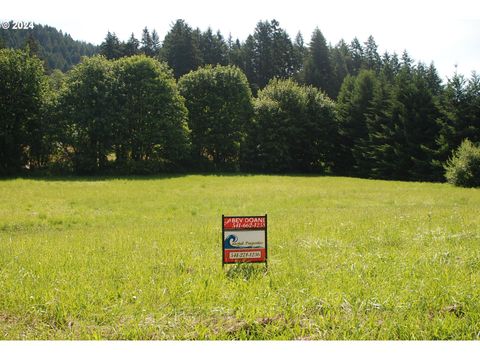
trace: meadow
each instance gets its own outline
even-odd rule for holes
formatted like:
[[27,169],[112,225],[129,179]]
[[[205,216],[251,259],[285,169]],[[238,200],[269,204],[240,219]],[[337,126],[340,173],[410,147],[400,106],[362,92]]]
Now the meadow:
[[[459,188],[444,184],[368,180],[337,177],[238,175],[190,175],[152,178],[131,178],[13,179],[0,181],[0,339],[364,339],[480,339],[480,190]],[[264,215],[268,216],[269,261],[267,272],[262,264],[227,265],[222,270],[221,215]]]

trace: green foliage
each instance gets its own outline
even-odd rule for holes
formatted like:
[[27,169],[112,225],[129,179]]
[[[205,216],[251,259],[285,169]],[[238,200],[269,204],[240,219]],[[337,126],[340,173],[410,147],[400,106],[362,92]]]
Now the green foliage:
[[454,185],[464,187],[480,187],[480,147],[473,144],[470,140],[466,139],[461,144],[452,154],[452,156],[446,163],[444,167],[446,171],[445,176],[448,182]]
[[338,159],[336,163],[336,171],[341,174],[365,177],[436,181],[440,180],[441,173],[435,163],[438,149],[436,137],[439,131],[438,119],[439,113],[438,109],[434,75],[421,64],[415,67],[411,63],[406,53],[402,65],[398,73],[392,80],[387,72],[377,74],[372,70],[361,70],[358,76],[354,77],[347,76],[343,84],[338,97],[339,125],[340,142]]
[[209,27],[205,32],[201,33],[199,39],[199,49],[201,53],[202,63],[206,65],[208,64],[215,65],[227,65],[228,61],[227,56],[228,49],[223,37],[219,31],[215,35]]
[[109,31],[106,36],[104,42],[100,46],[100,54],[109,60],[113,59],[117,59],[121,57],[123,53],[122,45],[116,34]]
[[286,31],[281,28],[278,21],[274,20],[270,21],[259,21],[253,34],[248,37],[243,47],[245,65],[243,69],[246,74],[254,93],[266,86],[271,79],[276,78],[290,78],[295,72],[295,66],[297,54],[289,37]]
[[[299,83],[313,85],[315,89],[276,84],[283,91],[267,91],[256,100],[257,119],[249,126],[242,103],[249,103],[251,96],[244,91],[245,79],[220,82],[217,75],[195,75],[195,85],[184,94],[189,107],[195,165],[189,168],[227,170],[238,169],[240,161],[244,170],[261,171],[332,171],[336,174],[376,178],[433,181],[443,180],[443,163],[464,138],[480,142],[480,77],[474,73],[469,80],[457,74],[444,86],[433,65],[415,64],[406,51],[401,55],[385,53],[380,56],[373,36],[361,43],[356,37],[348,46],[342,39],[332,48],[317,27],[306,47],[300,32],[293,43],[276,20],[258,22],[254,32],[243,43],[230,37],[226,42],[220,32],[193,30],[184,20],[178,20],[165,37],[162,48],[159,34],[144,27],[140,43],[133,34],[125,43],[109,32],[100,48],[77,42],[52,28],[36,25],[34,30],[0,32],[0,45],[25,49],[26,56],[42,58],[50,76],[34,75],[43,83],[36,109],[26,106],[7,110],[19,118],[12,127],[3,127],[4,139],[2,152],[11,151],[12,157],[4,156],[3,173],[43,168],[50,162],[51,166],[89,173],[110,171],[155,173],[168,169],[179,169],[188,156],[186,111],[165,66],[139,57],[131,61],[126,58],[142,54],[150,58],[166,60],[176,78],[207,64],[234,65],[243,70],[255,95],[273,79],[296,79]],[[94,58],[64,75],[61,71],[78,62],[80,53],[92,54],[100,50],[108,59]],[[330,105],[323,107],[319,89],[337,101],[338,116],[330,114]],[[8,98],[3,106],[26,101],[19,92],[14,92],[16,99]],[[24,86],[27,98],[38,90],[27,81]],[[29,77],[28,71],[19,67],[17,75]],[[238,94],[230,93],[226,88],[241,88]],[[336,124],[324,119],[336,118]],[[107,61],[123,58],[117,63]]]
[[125,56],[129,56],[138,55],[140,51],[139,49],[140,45],[140,42],[136,38],[133,33],[130,36],[130,37],[123,47],[124,53]]
[[188,157],[188,130],[186,122],[187,113],[184,103],[177,90],[175,82],[169,69],[163,64],[143,54],[114,61],[110,61],[100,56],[88,58],[69,72],[58,102],[59,117],[63,125],[64,135],[63,139],[64,151],[71,154],[75,171],[79,173],[88,173],[103,172],[114,166],[119,172],[148,173],[157,173],[161,171],[176,169]]
[[336,132],[336,115],[333,102],[316,88],[312,87],[301,86],[291,80],[283,80],[275,79],[270,82],[267,87],[260,91],[255,102],[255,123],[250,129],[244,155],[244,168],[269,172],[326,172],[331,170]]
[[440,98],[439,105],[440,115],[438,121],[440,128],[437,139],[439,146],[439,152],[438,156],[440,165],[446,160],[453,150],[461,144],[462,140],[467,138],[476,143],[480,142],[480,77],[474,72],[469,80],[465,79],[462,75],[455,74],[448,82]]
[[377,51],[378,47],[373,37],[373,36],[370,35],[365,43],[364,54],[365,67],[370,70],[372,70],[378,73],[380,71],[381,65],[381,59]]
[[362,70],[357,77],[347,76],[340,90],[337,107],[339,115],[339,136],[338,150],[339,154],[336,163],[336,171],[341,174],[348,175],[367,176],[368,172],[368,165],[362,163],[365,155],[364,150],[365,144],[368,140],[368,131],[366,123],[366,118],[369,112],[376,82],[375,74],[372,71]]
[[397,157],[395,164],[394,179],[436,181],[440,180],[442,175],[441,169],[437,168],[432,161],[438,146],[435,140],[439,130],[438,122],[439,112],[436,103],[436,97],[428,83],[427,76],[421,64],[417,67],[411,66],[411,60],[405,52],[403,59],[403,63],[398,75],[396,76],[393,90],[392,119],[396,127],[395,132],[394,146]]
[[98,47],[89,43],[73,40],[71,36],[50,26],[34,24],[34,28],[19,31],[14,29],[0,31],[0,41],[4,42],[5,47],[17,49],[25,48],[26,43],[32,48],[33,43],[37,49],[33,49],[44,62],[44,64],[48,71],[58,69],[62,71],[66,71],[76,64],[80,62],[82,56],[91,56],[99,52]]
[[183,20],[178,19],[165,37],[163,42],[163,46],[160,53],[161,57],[173,70],[174,75],[177,79],[190,71],[198,68],[202,64],[202,60],[198,42],[198,38],[195,37],[192,28]]
[[187,160],[189,149],[188,139],[187,112],[183,99],[178,92],[176,84],[171,72],[166,65],[144,55],[139,55],[120,59],[113,64],[113,100],[111,106],[115,121],[113,125],[114,145],[117,166],[124,171],[136,173],[157,173],[164,170],[179,170],[179,166]]
[[46,125],[47,120],[43,115],[48,90],[41,60],[25,51],[20,50],[0,49],[0,174],[12,174],[26,168],[37,168],[43,165],[48,155],[45,149],[47,145],[45,141]]
[[114,137],[114,123],[112,86],[113,82],[112,63],[102,56],[96,56],[90,58],[86,58],[78,65],[73,68],[67,75],[64,88],[60,95],[58,103],[59,115],[59,122],[63,130],[62,141],[65,151],[71,154],[74,168],[77,173],[93,173],[106,168],[108,161],[107,157],[111,153]]
[[326,92],[329,96],[333,96],[333,91],[332,66],[330,56],[330,51],[327,45],[326,40],[320,30],[316,28],[312,35],[308,52],[305,59],[304,68],[304,82],[309,85],[313,85]]
[[238,169],[239,163],[240,150],[243,144],[246,131],[251,127],[252,107],[251,93],[246,77],[239,68],[231,66],[207,66],[185,75],[178,81],[181,94],[185,97],[189,115],[189,126],[191,130],[193,155],[198,167],[205,169],[226,170]]

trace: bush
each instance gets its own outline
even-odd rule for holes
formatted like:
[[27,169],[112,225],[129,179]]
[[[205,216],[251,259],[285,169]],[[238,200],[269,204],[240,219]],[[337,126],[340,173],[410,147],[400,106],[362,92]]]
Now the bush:
[[17,173],[23,170],[41,167],[44,163],[47,156],[45,137],[46,122],[43,111],[47,96],[46,80],[41,60],[24,50],[0,49],[0,175],[8,175]]
[[242,170],[267,172],[328,173],[331,167],[335,150],[333,141],[336,137],[336,116],[334,104],[326,95],[319,90],[311,86],[302,86],[291,80],[274,79],[263,89],[259,91],[258,96],[254,103],[254,122],[247,133],[247,140],[242,159]]
[[251,125],[253,111],[251,93],[246,76],[239,68],[232,66],[208,66],[191,72],[183,76],[179,81],[180,94],[185,98],[189,114],[188,118],[191,134],[193,153],[193,159],[196,164],[196,168],[200,170],[210,170],[230,171],[237,170],[242,146],[244,141],[246,131]]
[[480,147],[475,145],[466,138],[461,144],[453,153],[451,158],[449,159],[444,167],[446,171],[445,176],[448,182],[457,186],[468,187],[480,187]]

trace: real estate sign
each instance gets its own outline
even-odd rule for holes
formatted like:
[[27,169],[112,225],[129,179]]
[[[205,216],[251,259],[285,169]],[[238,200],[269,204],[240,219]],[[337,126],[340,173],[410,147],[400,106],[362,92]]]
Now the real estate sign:
[[226,216],[222,215],[222,240],[223,264],[243,262],[267,262],[267,215],[261,216]]

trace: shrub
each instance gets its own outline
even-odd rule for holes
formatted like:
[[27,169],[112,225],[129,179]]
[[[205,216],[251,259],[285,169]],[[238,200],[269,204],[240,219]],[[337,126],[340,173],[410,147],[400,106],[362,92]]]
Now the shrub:
[[189,115],[188,118],[192,141],[193,155],[197,168],[202,170],[211,169],[225,171],[237,170],[242,145],[243,145],[246,131],[251,125],[251,120],[253,113],[251,93],[246,76],[239,68],[232,66],[208,66],[191,72],[183,76],[179,81],[180,94],[185,97]]
[[480,147],[475,145],[466,138],[461,144],[453,153],[451,158],[447,162],[444,167],[446,171],[445,176],[448,182],[457,186],[468,187],[480,187]]
[[243,154],[242,169],[251,171],[274,172],[304,172],[325,173],[329,171],[332,166],[332,160],[335,150],[333,146],[336,135],[336,116],[334,104],[326,95],[319,90],[311,86],[302,86],[291,80],[274,79],[263,89],[259,91],[258,96],[254,103],[254,123],[247,133],[247,143]]

